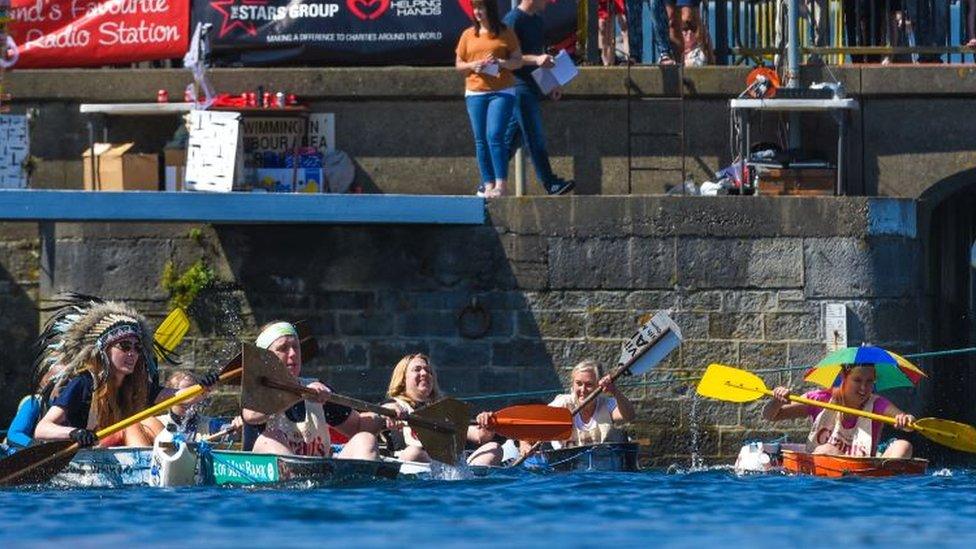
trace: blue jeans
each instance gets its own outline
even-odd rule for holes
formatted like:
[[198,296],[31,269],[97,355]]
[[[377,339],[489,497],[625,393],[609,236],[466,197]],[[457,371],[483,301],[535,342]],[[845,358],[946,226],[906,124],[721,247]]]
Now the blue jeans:
[[517,148],[524,142],[533,164],[537,178],[543,185],[547,192],[561,181],[555,175],[552,170],[546,146],[545,137],[540,108],[540,97],[536,91],[528,85],[519,83],[516,87],[516,104],[513,115],[508,124],[506,135],[507,150],[509,157],[514,154]]
[[[946,44],[947,30],[948,0],[907,0],[903,5],[912,20],[917,46],[942,46]],[[941,61],[941,54],[928,54],[920,57],[925,61]]]
[[508,164],[508,148],[506,144],[506,132],[515,102],[515,97],[506,93],[493,92],[486,94],[469,96],[465,99],[474,138],[476,155],[481,176],[482,183],[494,184],[498,180],[507,180]]
[[628,15],[630,56],[637,63],[642,63],[643,47],[643,20],[642,13],[645,3],[648,3],[651,27],[651,59],[647,62],[654,63],[659,62],[663,54],[673,57],[669,35],[669,24],[664,5],[666,0],[626,0]]

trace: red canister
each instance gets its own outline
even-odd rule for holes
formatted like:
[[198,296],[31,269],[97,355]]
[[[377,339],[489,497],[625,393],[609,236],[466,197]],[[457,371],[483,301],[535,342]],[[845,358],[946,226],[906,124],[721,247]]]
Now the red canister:
[[169,100],[168,92],[164,89],[160,89],[157,93],[157,102],[160,103],[167,103]]

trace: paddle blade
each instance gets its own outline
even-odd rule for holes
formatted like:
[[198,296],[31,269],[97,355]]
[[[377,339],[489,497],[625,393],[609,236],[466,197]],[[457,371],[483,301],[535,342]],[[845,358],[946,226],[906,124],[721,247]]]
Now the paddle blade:
[[453,398],[445,398],[416,411],[413,415],[426,419],[443,423],[454,427],[454,433],[447,433],[424,427],[411,422],[408,417],[408,423],[424,447],[431,459],[454,466],[464,449],[467,433],[467,429],[471,414],[469,405]]
[[[15,486],[29,484],[39,484],[47,482],[67,466],[79,448],[72,440],[50,442],[27,447],[11,455],[0,460],[0,486]],[[73,451],[67,451],[73,447]]]
[[706,370],[697,388],[697,393],[702,396],[737,403],[751,402],[760,398],[768,391],[762,379],[750,372],[720,364],[710,364]]
[[[184,309],[179,306],[171,311],[155,331],[154,337],[154,341],[167,352],[172,353],[181,342],[188,331],[190,326],[190,321]],[[161,361],[164,357],[162,352],[157,351],[157,359]]]
[[269,380],[291,386],[298,385],[298,380],[291,374],[274,353],[251,344],[243,344],[243,371],[240,403],[242,408],[270,415],[282,412],[300,401],[302,397],[294,392],[282,389],[268,387],[263,380]]
[[628,365],[630,373],[637,375],[645,373],[660,362],[681,344],[682,336],[679,328],[664,311],[659,311],[643,325],[628,341],[623,344],[618,362],[619,365]]
[[508,407],[495,413],[492,430],[509,438],[530,442],[558,440],[568,440],[572,435],[572,416],[569,409],[537,405],[521,405]]
[[947,447],[966,452],[976,453],[976,428],[970,425],[948,420],[933,418],[923,418],[916,421],[913,426],[920,434],[933,441]]
[[317,356],[319,349],[319,345],[316,338],[310,336],[303,338],[300,342],[300,350],[303,364],[307,363]]

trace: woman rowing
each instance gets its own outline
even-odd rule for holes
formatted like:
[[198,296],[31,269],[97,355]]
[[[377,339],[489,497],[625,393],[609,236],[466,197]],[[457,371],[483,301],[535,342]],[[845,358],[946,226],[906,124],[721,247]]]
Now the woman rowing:
[[[851,416],[834,411],[789,401],[790,390],[781,386],[773,390],[774,398],[767,404],[762,413],[764,419],[771,421],[798,419],[810,417],[813,421],[807,442],[807,451],[817,454],[843,455],[865,457],[874,457],[878,451],[880,436],[884,424],[864,417]],[[915,420],[914,416],[903,412],[888,400],[873,393],[876,374],[874,365],[850,364],[842,367],[840,387],[816,390],[803,394],[806,398],[823,402],[829,402],[894,418],[896,428],[906,430]],[[883,451],[881,458],[910,458],[912,454],[912,444],[905,440],[893,438]]]
[[[417,353],[405,356],[394,367],[387,393],[391,400],[383,406],[394,410],[403,415],[414,413],[417,409],[434,403],[443,396],[438,386],[436,374],[427,355]],[[492,440],[496,434],[487,428],[490,413],[484,412],[478,416],[479,426],[467,426],[467,442],[475,446],[475,451],[467,458],[470,465],[496,465],[501,462],[502,450],[500,443]],[[400,422],[395,425],[392,447],[395,456],[401,460],[427,463],[431,461],[420,440],[409,426]]]
[[[329,457],[332,453],[330,426],[350,438],[335,457],[342,459],[378,460],[377,439],[375,433],[386,427],[385,419],[370,413],[360,413],[347,407],[328,402],[332,391],[329,387],[317,380],[308,378],[299,378],[300,382],[314,393],[283,412],[271,415],[245,408],[242,412],[244,423],[244,449],[260,453]],[[300,340],[296,329],[291,323],[276,321],[263,327],[255,342],[258,347],[272,351],[281,361],[293,376],[299,377],[302,367]]]
[[[56,350],[51,359],[63,369],[55,377],[60,388],[49,409],[40,420],[34,432],[35,438],[42,440],[73,440],[83,447],[92,446],[98,441],[95,431],[100,430],[140,411],[156,400],[174,394],[172,390],[164,391],[159,388],[151,332],[147,329],[145,319],[132,308],[122,303],[92,301],[82,306],[76,303],[69,306],[75,311],[61,333],[49,339],[55,344],[47,347]],[[119,432],[118,436],[101,441],[101,445],[149,446],[152,442],[151,435],[142,424],[137,424]],[[209,387],[216,382],[217,374],[208,374],[201,383]]]
[[599,366],[594,360],[584,360],[575,366],[571,373],[571,393],[558,395],[548,406],[576,409],[578,405],[600,387],[604,392],[591,401],[574,416],[572,436],[569,440],[562,442],[552,442],[553,446],[557,448],[623,441],[625,435],[617,428],[618,424],[632,421],[636,415],[633,405],[611,380],[609,375],[601,377]]

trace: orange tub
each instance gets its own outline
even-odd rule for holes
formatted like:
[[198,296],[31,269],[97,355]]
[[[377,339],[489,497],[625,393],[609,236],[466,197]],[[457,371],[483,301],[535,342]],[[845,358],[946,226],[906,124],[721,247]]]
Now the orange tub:
[[798,452],[787,450],[782,450],[782,465],[785,470],[791,472],[827,477],[861,476],[868,477],[884,477],[900,475],[920,475],[926,473],[928,460],[918,458],[904,459],[889,459],[877,457],[859,457],[813,454]]

